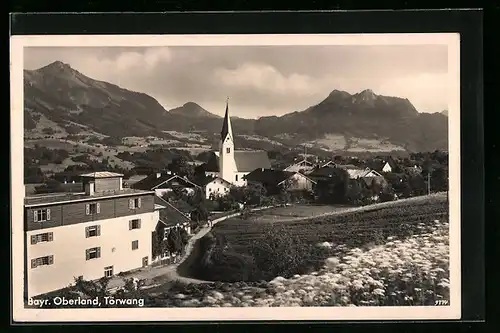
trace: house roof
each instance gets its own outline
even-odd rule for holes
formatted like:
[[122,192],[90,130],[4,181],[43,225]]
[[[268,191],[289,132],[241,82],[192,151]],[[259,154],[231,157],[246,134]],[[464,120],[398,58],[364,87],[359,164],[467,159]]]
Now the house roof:
[[291,165],[290,165],[283,170],[287,171],[298,171],[301,169],[310,169],[314,167],[314,164],[304,159],[300,161]]
[[333,168],[326,166],[327,167],[318,168],[311,172],[308,176],[312,178],[322,178],[338,176],[339,172],[343,169],[337,168]]
[[220,181],[223,184],[231,186],[231,183],[224,179],[220,177],[216,177],[214,178],[209,178],[205,180],[204,185],[205,186],[211,183],[216,181]]
[[164,224],[169,225],[175,225],[178,223],[182,223],[190,221],[189,212],[187,213],[183,212],[170,203],[155,195],[155,204],[159,209],[159,218]]
[[332,161],[329,161],[325,163],[320,167],[326,167],[331,165],[336,166],[336,163]]
[[104,171],[98,171],[100,172],[95,172],[84,174],[79,175],[80,177],[91,178],[109,178],[122,177],[125,175],[121,174],[112,172]]
[[164,184],[177,179],[178,180],[185,183],[187,187],[188,186],[198,187],[198,185],[180,176],[176,175],[161,173],[159,178],[156,173],[153,173],[145,178],[131,185],[132,188],[146,190],[152,190]]
[[269,185],[276,185],[291,177],[291,176],[295,174],[294,172],[289,172],[289,171],[269,169],[260,168],[256,169],[244,177],[248,181],[252,181],[261,183]]
[[[250,172],[259,168],[271,169],[271,164],[267,152],[263,151],[234,151],[234,156],[236,167],[238,172]],[[219,157],[214,153],[206,164],[205,167],[205,171],[214,172],[219,172],[219,164],[218,166]]]

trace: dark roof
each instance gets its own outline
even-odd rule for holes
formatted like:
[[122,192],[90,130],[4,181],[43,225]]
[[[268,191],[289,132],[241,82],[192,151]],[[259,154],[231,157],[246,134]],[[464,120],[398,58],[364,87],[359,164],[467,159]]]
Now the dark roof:
[[83,185],[80,181],[76,183],[61,183],[57,184],[57,189],[49,185],[43,184],[35,186],[31,191],[26,191],[26,195],[46,193],[48,194],[51,193],[55,194],[56,193],[68,193],[66,192],[75,193],[80,193],[84,191]]
[[189,213],[184,213],[176,208],[175,206],[155,195],[155,204],[164,207],[164,208],[159,209],[159,219],[167,225],[175,225],[178,223],[184,223],[190,221]]
[[[235,151],[234,155],[236,166],[238,172],[250,172],[260,168],[271,169],[271,163],[268,156],[266,151]],[[209,160],[205,165],[205,171],[215,172],[219,172],[219,167],[218,163],[219,157],[214,153]]]
[[149,191],[145,191],[133,189],[122,189],[124,190],[100,192],[97,192],[90,196],[83,193],[55,193],[39,195],[29,196],[31,197],[25,197],[24,202],[25,206],[37,206],[57,204],[66,202],[77,201],[88,201],[106,198],[110,197],[125,196],[138,195],[153,194],[154,192]]
[[221,141],[224,141],[226,137],[230,132],[231,131],[230,124],[230,120],[228,107],[228,103],[227,101],[226,106],[225,115],[223,120],[223,124],[221,132]]
[[252,181],[257,182],[268,185],[276,185],[289,178],[296,173],[292,172],[289,172],[281,170],[268,169],[264,169],[260,168],[261,169],[256,169],[244,177],[248,181]]
[[168,203],[183,213],[189,214],[194,208],[194,207],[184,200],[180,199],[178,200],[174,200],[170,198],[168,198],[168,200],[161,198],[163,197],[155,196],[159,199],[155,199],[155,203],[159,204],[167,202]]
[[326,166],[321,168],[316,169],[307,175],[311,178],[318,178],[335,177],[339,175],[340,170],[343,170],[340,168],[334,168]]
[[130,187],[136,189],[151,190],[165,182],[170,181],[176,179],[184,182],[187,187],[192,186],[199,186],[177,175],[161,173],[159,178],[157,177],[157,173],[153,173],[145,178],[131,185]]

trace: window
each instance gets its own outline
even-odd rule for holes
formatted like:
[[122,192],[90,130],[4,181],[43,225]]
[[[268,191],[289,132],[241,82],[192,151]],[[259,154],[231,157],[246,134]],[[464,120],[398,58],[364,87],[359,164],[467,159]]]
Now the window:
[[54,262],[53,254],[48,256],[41,257],[34,259],[32,259],[31,262],[31,268],[35,268],[39,266],[48,265],[52,265]]
[[167,239],[170,232],[170,228],[165,228],[164,231],[164,240]]
[[104,276],[107,277],[112,277],[113,275],[113,266],[109,266],[104,268]]
[[236,173],[235,178],[235,180],[238,181],[238,175]]
[[136,241],[132,241],[132,250],[137,250],[139,246],[138,240],[134,240]]
[[230,153],[230,148],[228,148],[230,147],[226,148],[226,153]]
[[34,211],[34,222],[39,222],[50,221],[50,209],[39,209]]
[[95,225],[93,226],[89,226],[85,228],[86,238],[93,237],[95,237],[100,236],[101,232],[100,227],[99,225]]
[[137,198],[133,199],[130,199],[129,202],[129,208],[132,209],[140,208],[141,206],[141,198]]
[[91,248],[86,250],[86,260],[88,260],[100,258],[100,247],[95,247],[97,248]]
[[42,242],[49,242],[53,241],[53,232],[49,232],[45,233],[34,235],[31,236],[31,244],[36,244]]
[[86,215],[90,215],[99,214],[100,212],[100,203],[89,203],[91,204],[86,204]]
[[141,220],[139,219],[133,219],[135,220],[130,220],[129,223],[129,230],[138,229],[142,228],[141,227]]

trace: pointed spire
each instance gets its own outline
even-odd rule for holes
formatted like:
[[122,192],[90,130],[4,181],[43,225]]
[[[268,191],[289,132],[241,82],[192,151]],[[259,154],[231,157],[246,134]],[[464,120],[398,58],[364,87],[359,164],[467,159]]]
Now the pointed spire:
[[224,117],[223,124],[221,132],[221,141],[224,141],[228,134],[232,136],[232,130],[230,121],[229,110],[228,105],[229,97],[227,97],[226,104],[225,116]]

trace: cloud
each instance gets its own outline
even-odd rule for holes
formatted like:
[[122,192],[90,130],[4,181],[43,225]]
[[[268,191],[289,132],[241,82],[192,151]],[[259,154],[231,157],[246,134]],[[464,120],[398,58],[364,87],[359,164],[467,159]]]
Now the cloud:
[[246,89],[265,90],[269,92],[280,94],[310,94],[311,91],[314,91],[314,81],[310,76],[295,73],[285,76],[272,66],[266,64],[246,63],[233,70],[224,68],[218,68],[214,70],[214,78],[229,87],[234,87],[242,89]]

